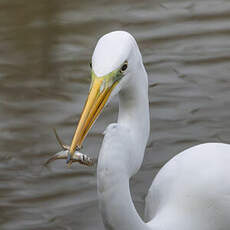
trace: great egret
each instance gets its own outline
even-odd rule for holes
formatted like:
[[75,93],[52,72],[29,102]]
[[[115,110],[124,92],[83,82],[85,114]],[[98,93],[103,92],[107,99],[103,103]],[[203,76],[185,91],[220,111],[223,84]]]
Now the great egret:
[[147,195],[145,213],[148,222],[144,222],[137,213],[130,195],[129,180],[139,169],[143,161],[144,153],[150,130],[149,117],[148,79],[136,41],[129,33],[122,31],[116,31],[105,35],[99,39],[92,57],[92,81],[89,94],[75,133],[69,152],[68,163],[72,160],[76,150],[80,149],[81,145],[89,130],[105,105],[113,95],[119,94],[119,114],[117,123],[108,125],[99,155],[97,170],[97,181],[99,205],[105,228],[111,230],[230,230],[230,145],[218,143],[207,143],[190,148],[177,155],[172,159],[159,171],[152,184]]

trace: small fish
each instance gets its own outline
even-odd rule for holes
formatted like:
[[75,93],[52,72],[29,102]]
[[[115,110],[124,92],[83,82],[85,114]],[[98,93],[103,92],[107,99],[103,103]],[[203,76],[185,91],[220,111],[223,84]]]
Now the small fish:
[[[94,164],[94,160],[87,156],[88,155],[83,154],[78,151],[75,151],[74,155],[73,156],[70,161],[72,163],[77,162],[84,165],[88,166],[92,166]],[[46,161],[45,165],[47,165],[53,161],[61,159],[66,159],[67,161],[69,150],[63,150],[55,154],[50,158]]]
[[46,161],[45,165],[47,166],[49,164],[53,161],[61,159],[66,159],[69,167],[72,163],[77,162],[84,165],[89,166],[93,166],[95,162],[94,160],[89,157],[85,154],[80,153],[79,151],[75,151],[75,152],[71,159],[69,159],[69,151],[70,147],[66,145],[63,144],[61,140],[56,131],[56,129],[53,129],[57,140],[62,149],[63,150],[55,154],[50,158]]

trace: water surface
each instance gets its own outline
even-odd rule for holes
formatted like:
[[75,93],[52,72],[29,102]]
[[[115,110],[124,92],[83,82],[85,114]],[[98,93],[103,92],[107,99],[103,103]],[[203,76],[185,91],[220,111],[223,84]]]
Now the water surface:
[[[230,142],[230,123],[229,119],[230,109],[230,5],[229,1],[214,1],[210,0],[192,1],[177,0],[155,1],[96,1],[52,0],[48,1],[8,0],[1,0],[0,5],[0,165],[0,225],[2,230],[44,230],[76,229],[89,230],[104,229],[98,208],[96,188],[96,169],[73,165],[69,170],[62,161],[56,162],[48,169],[43,168],[43,164],[50,155],[59,150],[51,128],[56,127],[65,143],[70,144],[89,87],[90,77],[89,61],[97,40],[101,35],[114,30],[126,30],[133,34],[139,44],[149,79],[149,90],[151,121],[151,133],[142,168],[131,181],[132,196],[139,213],[143,217],[144,198],[154,176],[161,167],[176,154],[186,148],[204,142]],[[103,137],[102,133],[108,124],[116,120],[117,108],[117,99],[113,104],[108,106],[90,133],[84,145],[84,153],[90,153],[92,157],[97,157]]]

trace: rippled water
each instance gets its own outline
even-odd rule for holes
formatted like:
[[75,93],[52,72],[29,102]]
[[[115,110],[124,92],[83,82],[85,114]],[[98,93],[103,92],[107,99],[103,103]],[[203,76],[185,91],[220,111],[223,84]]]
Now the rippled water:
[[[136,206],[141,216],[143,216],[144,198],[154,176],[162,165],[180,151],[195,144],[211,141],[220,142],[230,142],[230,123],[229,119],[230,109],[230,1],[194,1],[175,0],[157,1],[106,1],[42,0],[38,1],[14,0],[0,0],[0,155],[0,225],[2,230],[82,229],[87,230],[104,229],[98,208],[96,189],[96,169],[75,165],[69,170],[62,161],[56,162],[48,169],[42,166],[45,160],[53,153],[59,150],[51,127],[56,127],[66,144],[70,144],[88,89],[90,81],[90,72],[88,64],[96,42],[101,35],[114,30],[127,30],[135,36],[140,47],[149,77],[149,92],[151,111],[151,134],[141,170],[131,181],[132,194]],[[100,148],[102,133],[106,126],[116,120],[117,102],[108,106],[90,133],[84,145],[84,151],[96,157]]]

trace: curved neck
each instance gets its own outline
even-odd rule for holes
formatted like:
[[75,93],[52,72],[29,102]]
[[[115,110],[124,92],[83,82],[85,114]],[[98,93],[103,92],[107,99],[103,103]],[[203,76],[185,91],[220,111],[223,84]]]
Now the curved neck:
[[140,73],[137,73],[136,79],[140,82],[134,82],[133,84],[129,84],[127,88],[119,93],[120,102],[119,105],[119,110],[118,123],[107,128],[106,133],[99,156],[97,174],[98,192],[99,204],[105,227],[109,230],[150,230],[147,224],[139,216],[135,208],[130,194],[129,181],[130,177],[138,171],[141,166],[149,133],[149,112],[147,75],[143,66],[142,67]]
[[134,206],[131,196],[129,186],[129,178],[122,173],[113,174],[109,174],[109,178],[105,178],[105,174],[99,172],[98,181],[98,192],[99,204],[104,224],[106,229],[111,230],[150,230],[146,223],[145,224],[138,214]]
[[119,107],[118,124],[125,127],[129,130],[129,134],[132,136],[135,148],[132,153],[132,163],[133,169],[130,176],[135,175],[141,166],[143,159],[145,150],[149,135],[150,129],[149,107],[148,88],[148,77],[146,72],[142,63],[139,68],[137,72],[134,73],[136,77],[132,76],[134,80],[129,82],[130,83],[125,90],[121,90],[119,94]]

